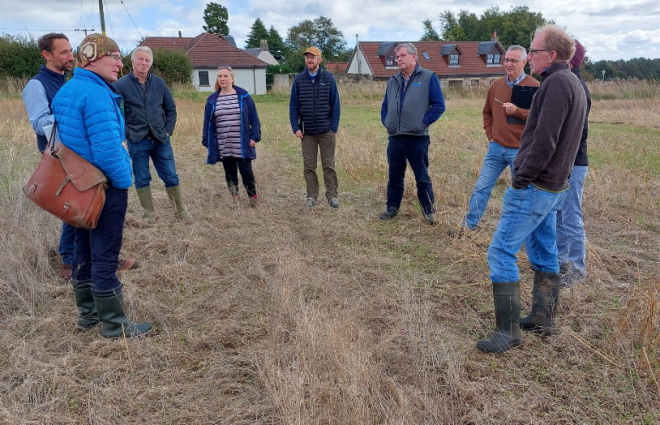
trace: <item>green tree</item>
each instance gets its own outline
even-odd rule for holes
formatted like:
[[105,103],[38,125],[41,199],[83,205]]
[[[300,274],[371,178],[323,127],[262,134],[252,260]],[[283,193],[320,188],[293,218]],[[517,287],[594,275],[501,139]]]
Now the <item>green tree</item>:
[[306,49],[311,46],[317,47],[321,52],[325,60],[332,61],[338,60],[345,55],[346,47],[346,43],[342,32],[335,27],[331,19],[321,16],[313,20],[305,20],[293,27],[289,28],[286,44],[292,55],[301,54]]
[[261,40],[269,40],[269,33],[261,19],[257,18],[253,24],[251,30],[248,34],[245,48],[255,48],[260,47]]
[[[193,68],[190,59],[184,52],[179,50],[155,49],[153,52],[153,64],[150,71],[161,78],[169,85],[176,83],[191,83]],[[124,76],[132,70],[132,60],[131,62],[130,52],[126,54],[122,53],[122,60],[124,65],[123,72]]]
[[226,8],[219,4],[211,2],[206,5],[203,18],[206,24],[203,27],[204,30],[210,33],[216,34],[229,35],[229,28],[227,24],[228,20],[228,12]]
[[420,41],[440,41],[441,39],[439,35],[433,26],[432,21],[427,19],[428,20],[423,21],[424,29],[424,33]]
[[269,50],[272,55],[279,61],[283,59],[286,55],[286,51],[285,44],[282,38],[277,30],[271,25],[270,29],[268,32],[268,38]]
[[31,37],[15,36],[4,34],[0,37],[0,77],[30,77],[36,74],[39,70],[40,65],[45,64],[45,61],[41,55],[36,41]]
[[531,12],[527,6],[520,6],[514,7],[508,12],[502,12],[497,5],[488,9],[479,18],[474,14],[464,10],[460,11],[457,16],[450,11],[445,11],[440,15],[443,39],[449,41],[485,41],[490,39],[496,31],[499,41],[506,47],[515,44],[529,46],[531,37],[537,27],[554,22],[546,20],[541,13]]

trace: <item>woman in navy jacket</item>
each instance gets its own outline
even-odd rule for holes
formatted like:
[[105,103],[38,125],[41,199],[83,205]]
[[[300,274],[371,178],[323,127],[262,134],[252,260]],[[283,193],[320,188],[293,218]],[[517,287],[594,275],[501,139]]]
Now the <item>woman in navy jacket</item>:
[[256,143],[261,140],[261,132],[260,123],[254,102],[246,90],[234,85],[234,75],[231,67],[219,67],[217,80],[215,84],[216,91],[206,100],[202,143],[208,150],[207,164],[215,164],[219,161],[223,163],[227,185],[234,201],[238,201],[238,171],[240,173],[244,186],[252,204],[256,203],[257,197],[255,180],[251,163],[256,157]]

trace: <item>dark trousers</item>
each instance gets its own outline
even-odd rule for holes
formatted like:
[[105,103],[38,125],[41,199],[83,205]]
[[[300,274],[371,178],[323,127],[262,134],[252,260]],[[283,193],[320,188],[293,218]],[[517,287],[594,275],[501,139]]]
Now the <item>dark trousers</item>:
[[412,169],[416,180],[418,198],[424,213],[430,215],[433,211],[434,197],[431,179],[428,170],[429,163],[428,156],[428,149],[431,142],[429,136],[390,136],[387,151],[389,167],[389,174],[387,188],[387,200],[386,205],[388,210],[398,210],[404,194],[404,179],[408,161]]
[[73,272],[72,279],[81,282],[92,282],[92,289],[98,291],[111,290],[121,286],[120,282],[116,275],[122,243],[124,224],[128,200],[128,190],[108,187],[106,191],[106,201],[98,221],[96,228],[91,230],[78,228],[75,229],[75,252],[72,266]]
[[253,197],[256,196],[256,187],[255,178],[251,167],[252,160],[248,159],[229,157],[225,157],[221,159],[225,172],[225,178],[229,189],[232,195],[237,195],[239,190],[238,187],[238,173],[239,171],[246,191],[249,197]]
[[61,232],[58,251],[62,261],[63,265],[71,265],[73,261],[74,253],[75,231],[75,227],[63,222]]

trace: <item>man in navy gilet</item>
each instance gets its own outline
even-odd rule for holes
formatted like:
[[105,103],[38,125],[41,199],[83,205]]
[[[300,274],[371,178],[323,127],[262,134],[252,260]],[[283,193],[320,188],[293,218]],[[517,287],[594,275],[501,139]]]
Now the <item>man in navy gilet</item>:
[[[36,134],[39,152],[44,152],[48,141],[42,128],[53,124],[54,118],[51,108],[51,102],[55,95],[66,82],[66,72],[71,71],[73,66],[73,59],[72,49],[68,39],[64,34],[50,33],[41,37],[38,41],[38,47],[47,64],[40,66],[39,73],[32,78],[26,85],[22,93],[25,106],[32,126]],[[63,223],[59,247],[59,252],[63,266],[59,276],[69,279],[71,275],[71,264],[73,259],[74,233],[74,227]]]

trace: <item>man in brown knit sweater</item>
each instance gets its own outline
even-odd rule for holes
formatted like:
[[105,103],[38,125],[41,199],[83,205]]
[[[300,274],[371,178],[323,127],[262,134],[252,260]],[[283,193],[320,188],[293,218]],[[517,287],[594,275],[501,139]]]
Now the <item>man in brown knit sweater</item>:
[[[580,142],[587,108],[586,96],[579,79],[569,70],[569,62],[575,53],[575,41],[563,30],[551,24],[537,29],[527,57],[532,72],[542,76],[541,86],[534,96],[525,128],[521,136],[519,152],[514,161],[514,174],[511,187],[506,191],[503,201],[502,214],[488,252],[488,260],[495,304],[496,329],[489,338],[477,341],[477,349],[494,353],[501,353],[520,344],[520,328],[546,336],[554,332],[554,317],[557,311],[560,279],[557,251],[555,240],[557,210],[565,199],[568,181]],[[516,255],[524,243],[527,255],[534,272],[532,311],[527,317],[520,318],[520,278]]]
[[[512,45],[507,51],[505,57],[505,66],[506,76],[499,78],[491,84],[483,110],[483,121],[489,147],[482,165],[480,174],[470,200],[470,209],[462,223],[462,227],[456,235],[460,235],[467,229],[474,230],[483,216],[492,191],[501,173],[509,166],[512,177],[514,168],[513,161],[520,145],[520,139],[528,113],[527,109],[519,108],[511,102],[512,88],[516,85],[538,87],[540,82],[524,73],[524,68],[527,62],[526,57],[527,53],[524,47],[517,45]],[[509,123],[508,116],[519,118],[519,124]]]

